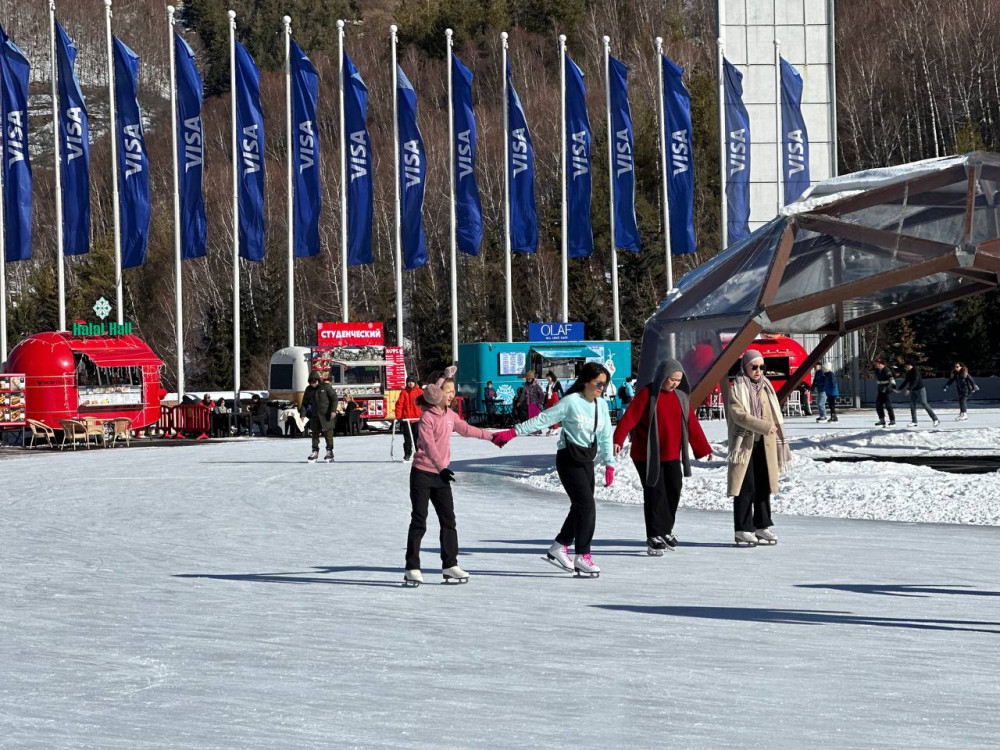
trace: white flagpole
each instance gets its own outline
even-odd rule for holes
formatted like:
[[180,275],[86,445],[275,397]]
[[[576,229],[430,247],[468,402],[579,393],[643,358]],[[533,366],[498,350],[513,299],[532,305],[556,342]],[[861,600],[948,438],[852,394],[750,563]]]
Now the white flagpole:
[[104,0],[106,8],[106,23],[110,124],[112,164],[113,213],[114,225],[116,302],[117,321],[119,325],[124,325],[123,304],[122,260],[118,174],[117,129],[115,98],[115,87],[114,64],[112,32],[112,0]]
[[294,346],[294,196],[293,135],[292,114],[290,45],[291,35],[291,18],[285,14],[283,18],[285,45],[286,109],[287,171],[287,235],[288,241],[287,274],[287,307],[288,347]]
[[397,346],[403,347],[402,257],[401,218],[401,193],[399,169],[398,87],[397,68],[397,25],[390,25],[391,45],[393,121],[394,159],[395,211],[395,250],[396,312],[397,334]]
[[233,237],[233,303],[234,409],[240,411],[240,376],[241,372],[240,353],[240,334],[241,330],[240,319],[240,267],[239,244],[239,186],[238,177],[239,161],[237,119],[236,58],[235,51],[236,13],[230,9],[227,13],[229,20],[230,54],[231,115],[232,119],[232,181]]
[[719,33],[717,40],[718,94],[718,108],[720,147],[721,196],[721,246],[720,250],[724,250],[728,245],[728,208],[726,194],[726,188],[728,180],[727,169],[727,144],[728,136],[725,125],[724,55],[724,45],[722,37],[724,22],[724,3],[720,1],[718,5]]
[[663,68],[663,37],[656,37],[658,92],[657,96],[658,102],[657,110],[659,122],[659,141],[661,176],[663,227],[665,250],[666,283],[668,293],[673,287],[672,257],[668,187],[669,183],[667,151],[667,140],[665,114]]
[[176,373],[178,401],[182,401],[185,389],[183,326],[182,282],[181,210],[180,205],[180,171],[181,167],[178,149],[178,132],[176,86],[176,56],[174,35],[175,17],[175,7],[167,6],[170,79],[171,124],[173,179],[172,187],[173,201],[175,268],[175,312],[177,367]]
[[[0,366],[7,361],[7,330],[6,287],[6,250],[5,243],[6,239],[5,208],[3,197],[4,193],[3,170],[0,168]],[[6,157],[6,136],[0,146],[0,161],[4,161]]]
[[505,253],[505,298],[506,338],[507,342],[512,342],[512,281],[511,254],[510,181],[509,151],[510,147],[507,64],[508,64],[508,33],[505,31],[500,34],[502,51],[503,107],[504,155],[504,221]]
[[342,322],[349,322],[348,257],[347,194],[347,139],[345,131],[345,116],[344,101],[345,91],[344,48],[344,20],[338,20],[338,59],[339,81],[339,124],[340,128],[341,184],[341,274],[342,308]]
[[450,276],[451,298],[452,356],[452,364],[458,366],[458,312],[457,267],[456,212],[456,194],[457,190],[456,181],[454,138],[454,113],[452,59],[453,55],[453,30],[449,28],[445,30],[448,53],[447,60],[448,106],[449,140],[450,198],[450,252],[451,272]]
[[559,52],[561,108],[561,208],[562,252],[562,322],[568,323],[568,219],[567,196],[567,160],[568,162],[566,131],[566,82],[565,78],[566,35],[559,35]]
[[615,134],[613,129],[611,104],[610,63],[610,36],[604,36],[604,63],[606,86],[606,99],[609,189],[609,221],[613,302],[613,329],[615,342],[620,340],[620,310],[618,268],[615,215],[615,179],[614,158]]
[[780,213],[784,205],[783,196],[783,159],[782,146],[783,134],[781,104],[781,80],[780,57],[780,40],[775,37],[774,43],[775,77],[776,88],[775,109],[776,141],[776,194],[777,212]]
[[58,88],[57,84],[58,66],[56,51],[55,14],[55,0],[49,0],[51,68],[52,94],[53,132],[55,188],[57,248],[57,265],[59,324],[59,331],[66,330],[64,259],[63,210],[61,180],[61,156]]

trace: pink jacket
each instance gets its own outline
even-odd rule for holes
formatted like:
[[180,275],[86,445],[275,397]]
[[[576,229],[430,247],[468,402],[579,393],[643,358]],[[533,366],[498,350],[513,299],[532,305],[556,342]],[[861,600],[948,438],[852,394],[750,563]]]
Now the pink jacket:
[[449,409],[443,412],[436,407],[425,409],[419,423],[419,434],[413,464],[415,469],[436,474],[450,465],[450,436],[453,431],[464,437],[472,437],[491,441],[492,433],[486,430],[468,425],[457,413]]

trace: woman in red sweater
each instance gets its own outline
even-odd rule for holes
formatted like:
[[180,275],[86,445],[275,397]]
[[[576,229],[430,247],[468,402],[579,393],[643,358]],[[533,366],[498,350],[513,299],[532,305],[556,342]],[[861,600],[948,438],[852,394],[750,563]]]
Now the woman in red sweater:
[[682,476],[690,476],[689,449],[698,459],[712,455],[712,450],[695,415],[690,408],[687,394],[679,389],[684,374],[681,363],[669,358],[659,366],[652,382],[639,391],[618,423],[613,438],[615,455],[621,450],[627,436],[632,433],[631,457],[639,475],[643,489],[648,555],[661,556],[665,550],[675,550],[677,542],[672,532],[682,488]]

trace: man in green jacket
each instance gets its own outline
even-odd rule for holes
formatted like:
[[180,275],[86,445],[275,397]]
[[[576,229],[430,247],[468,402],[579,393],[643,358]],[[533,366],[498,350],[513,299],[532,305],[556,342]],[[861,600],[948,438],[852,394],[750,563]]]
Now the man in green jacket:
[[301,415],[307,418],[312,441],[312,451],[308,459],[311,463],[317,459],[319,454],[319,443],[321,434],[325,439],[327,451],[324,460],[331,463],[334,459],[333,449],[334,443],[333,435],[338,398],[330,383],[321,381],[318,372],[312,371],[309,376],[309,386],[305,389],[299,410]]

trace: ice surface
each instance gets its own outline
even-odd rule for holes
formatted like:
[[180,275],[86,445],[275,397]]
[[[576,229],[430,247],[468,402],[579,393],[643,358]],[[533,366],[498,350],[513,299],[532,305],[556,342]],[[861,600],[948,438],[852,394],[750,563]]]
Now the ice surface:
[[[389,463],[389,436],[337,439],[337,464],[306,465],[307,441],[256,439],[208,445],[30,454],[0,462],[6,482],[0,510],[0,748],[188,749],[652,747],[717,748],[737,744],[783,748],[994,748],[1000,701],[1000,589],[996,574],[997,527],[914,524],[779,515],[776,548],[731,548],[731,516],[725,500],[711,500],[723,512],[695,510],[716,487],[715,469],[700,468],[686,488],[676,530],[681,549],[657,559],[644,555],[641,508],[627,502],[600,501],[594,557],[605,571],[598,580],[575,580],[539,559],[568,510],[564,494],[530,486],[552,469],[555,438],[519,438],[501,452],[486,442],[453,438],[453,462],[462,565],[473,577],[467,586],[439,585],[436,520],[426,536],[422,567],[429,584],[415,590],[400,588],[408,514],[407,464]],[[965,490],[994,508],[1000,477],[943,474],[886,464],[816,464],[808,456],[881,446],[883,450],[992,450],[1000,433],[1000,412],[973,411],[971,423],[872,435],[869,413],[829,426],[798,418],[788,423],[798,458],[775,506],[787,511],[850,515],[848,500],[868,504],[909,493],[933,509]],[[829,510],[803,507],[809,495],[836,498]],[[707,424],[711,440],[723,440],[719,422]]]

